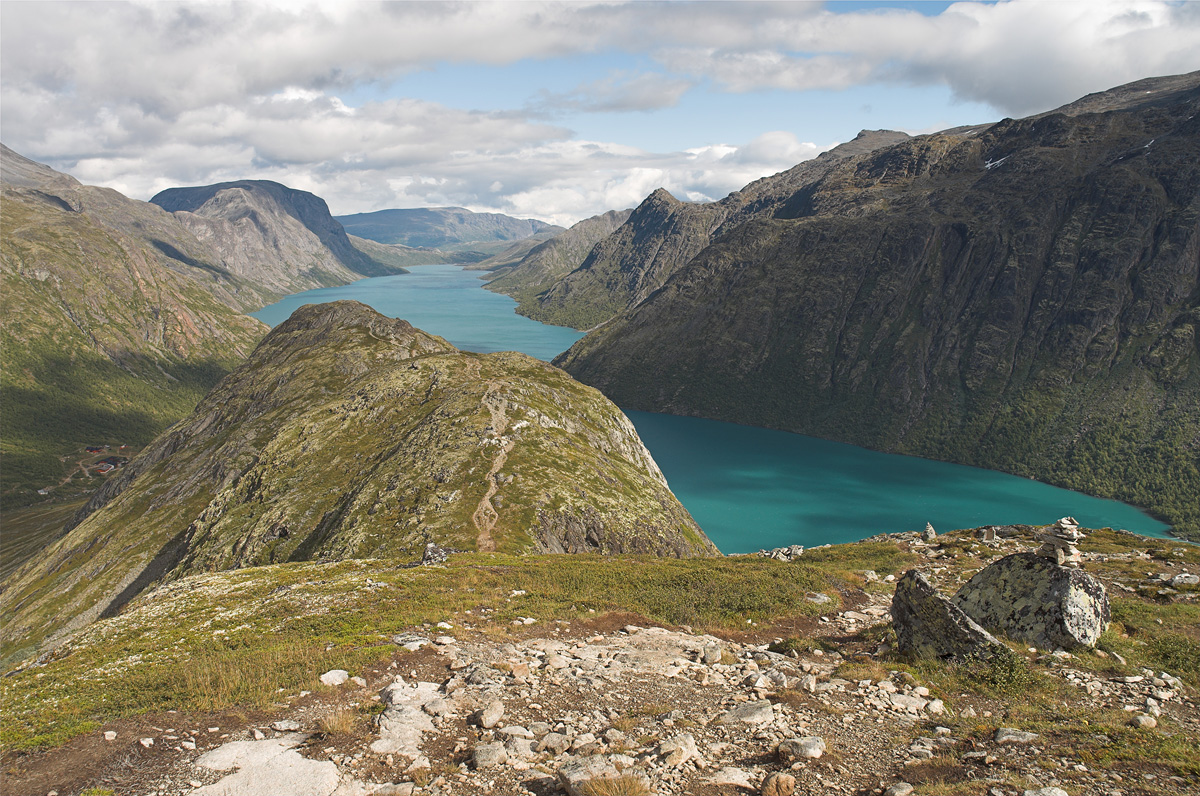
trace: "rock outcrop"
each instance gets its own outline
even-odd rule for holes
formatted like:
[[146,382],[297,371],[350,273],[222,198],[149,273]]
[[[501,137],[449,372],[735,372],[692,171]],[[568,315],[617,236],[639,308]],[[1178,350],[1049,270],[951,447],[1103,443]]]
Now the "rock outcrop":
[[960,589],[953,599],[953,604],[982,626],[1010,637],[1046,649],[1071,649],[1094,646],[1111,619],[1108,597],[1103,585],[1080,569],[1060,566],[1038,553],[1017,553],[1000,559],[979,572]]
[[947,598],[943,597],[919,570],[911,570],[898,580],[892,606],[893,626],[896,633],[898,651],[903,654],[947,660],[987,659],[1008,650],[1003,644]]

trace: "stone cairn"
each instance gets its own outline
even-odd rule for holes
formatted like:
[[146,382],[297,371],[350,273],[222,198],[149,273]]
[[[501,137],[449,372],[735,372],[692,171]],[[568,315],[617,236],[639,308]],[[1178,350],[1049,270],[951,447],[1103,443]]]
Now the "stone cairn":
[[1039,533],[1038,537],[1043,543],[1042,547],[1038,549],[1037,554],[1054,561],[1057,565],[1078,568],[1083,560],[1080,552],[1075,545],[1084,538],[1085,534],[1081,532],[1075,519],[1071,517],[1063,517],[1053,525],[1048,526]]
[[922,537],[923,541],[930,543],[936,540],[937,534],[931,523],[927,522],[925,529],[922,533]]

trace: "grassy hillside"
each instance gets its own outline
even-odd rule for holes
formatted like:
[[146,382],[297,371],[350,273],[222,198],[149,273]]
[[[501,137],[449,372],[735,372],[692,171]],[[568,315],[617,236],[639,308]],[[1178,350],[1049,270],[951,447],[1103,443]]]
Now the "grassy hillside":
[[[0,384],[5,409],[0,415],[0,447],[6,463],[0,475],[0,498],[9,508],[39,500],[37,490],[58,485],[77,464],[70,458],[86,445],[142,446],[189,411],[209,389],[249,352],[266,327],[226,303],[237,282],[213,267],[176,262],[178,271],[163,265],[161,250],[146,239],[136,237],[86,211],[91,196],[82,188],[83,209],[78,211],[35,192],[5,185],[0,256],[0,348],[4,361]],[[152,214],[170,218],[154,207]]]
[[599,393],[539,360],[513,352],[485,355],[459,352],[446,342],[352,301],[303,307],[272,331],[245,362],[199,403],[194,413],[158,438],[93,496],[71,532],[13,576],[0,598],[0,606],[12,613],[3,631],[6,654],[36,648],[44,639],[79,627],[103,613],[111,613],[153,582],[200,572],[288,561],[419,555],[429,541],[465,550],[510,552],[586,552],[709,555],[717,552],[673,495],[627,418]]

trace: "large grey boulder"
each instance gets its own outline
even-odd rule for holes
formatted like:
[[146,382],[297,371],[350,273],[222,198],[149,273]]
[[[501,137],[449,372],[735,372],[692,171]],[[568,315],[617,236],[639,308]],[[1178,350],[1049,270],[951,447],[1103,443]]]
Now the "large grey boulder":
[[896,631],[898,651],[903,654],[944,659],[990,658],[1008,650],[1004,645],[949,600],[938,593],[925,576],[917,570],[910,570],[898,581],[892,605],[893,625]]
[[954,604],[985,628],[1045,649],[1093,647],[1111,619],[1108,597],[1102,584],[1081,570],[1058,565],[1045,557],[1031,553],[1019,553],[1004,557],[980,571],[965,584],[953,598]]

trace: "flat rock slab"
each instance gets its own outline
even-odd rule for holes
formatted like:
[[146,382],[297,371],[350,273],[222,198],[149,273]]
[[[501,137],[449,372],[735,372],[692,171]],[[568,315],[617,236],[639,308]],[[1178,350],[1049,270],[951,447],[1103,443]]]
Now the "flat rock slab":
[[352,779],[343,780],[334,762],[313,760],[303,757],[296,748],[307,739],[307,735],[296,733],[268,740],[230,742],[206,753],[195,762],[198,766],[215,771],[235,771],[217,782],[191,791],[192,796],[330,796],[366,796],[370,791],[367,786]]
[[976,658],[985,659],[1009,652],[1006,647],[960,608],[939,593],[922,573],[915,569],[907,572],[898,580],[892,606],[893,625],[897,636],[897,648],[902,653],[924,658],[955,659]]
[[1093,647],[1111,619],[1108,597],[1102,584],[1081,570],[1061,566],[1035,553],[1017,553],[1000,559],[979,572],[966,583],[953,598],[954,604],[983,627],[1044,649]]
[[379,754],[400,754],[415,759],[420,753],[420,744],[423,733],[433,731],[434,725],[431,718],[424,710],[425,705],[441,698],[438,684],[422,682],[407,684],[400,677],[380,693],[386,708],[379,720],[380,738],[371,744],[371,750]]
[[774,720],[774,713],[771,702],[765,700],[743,703],[727,712],[718,721],[722,724],[734,724],[738,723],[755,724],[766,724]]
[[999,744],[1017,744],[1030,743],[1039,738],[1038,734],[1019,730],[1014,728],[1008,728],[1002,727],[997,729],[994,735],[994,741]]
[[628,768],[621,770],[607,758],[601,755],[595,755],[565,762],[557,771],[559,779],[568,796],[592,796],[599,793],[652,793],[651,784],[646,774],[636,769]]
[[750,776],[746,771],[739,768],[731,767],[723,767],[704,780],[707,783],[719,786],[730,786],[749,789],[754,789]]

